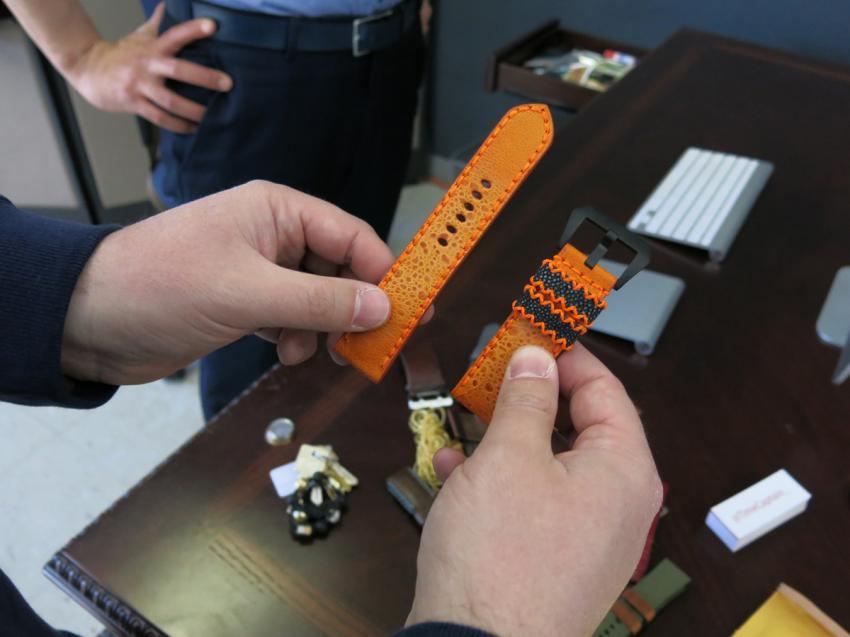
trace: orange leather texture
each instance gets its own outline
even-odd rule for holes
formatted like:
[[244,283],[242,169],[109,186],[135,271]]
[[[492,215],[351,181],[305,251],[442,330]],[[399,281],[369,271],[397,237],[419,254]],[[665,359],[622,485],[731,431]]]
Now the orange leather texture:
[[422,316],[449,279],[551,144],[553,133],[551,115],[546,105],[528,104],[512,108],[493,130],[397,260],[380,284],[390,298],[392,308],[389,320],[380,328],[366,332],[344,334],[334,348],[375,383],[381,380],[412,333]]
[[[556,357],[573,346],[568,345],[514,304],[514,309],[451,393],[455,398],[488,425],[491,420],[499,390],[510,359],[515,351],[525,345],[536,345],[546,349]],[[573,284],[573,288],[582,288],[586,298],[594,298],[600,307],[604,307],[604,300],[616,281],[615,277],[598,265],[592,269],[584,266],[587,256],[568,243],[553,259],[544,262]],[[589,324],[585,316],[577,314],[574,307],[566,307],[562,299],[549,298],[548,305],[559,314],[566,315],[574,330],[584,334]]]

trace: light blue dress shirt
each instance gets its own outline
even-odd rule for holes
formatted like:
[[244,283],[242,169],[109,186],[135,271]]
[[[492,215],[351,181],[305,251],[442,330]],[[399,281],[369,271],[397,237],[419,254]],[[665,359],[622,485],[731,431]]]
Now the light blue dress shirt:
[[270,14],[288,16],[320,17],[325,16],[358,16],[369,15],[385,11],[398,4],[401,0],[206,0],[208,3],[226,7]]

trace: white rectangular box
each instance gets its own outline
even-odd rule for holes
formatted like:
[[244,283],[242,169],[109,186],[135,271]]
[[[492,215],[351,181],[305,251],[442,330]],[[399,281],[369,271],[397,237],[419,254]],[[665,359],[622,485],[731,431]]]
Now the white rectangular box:
[[712,507],[705,522],[730,550],[737,551],[805,510],[811,495],[783,469],[781,469],[743,491]]

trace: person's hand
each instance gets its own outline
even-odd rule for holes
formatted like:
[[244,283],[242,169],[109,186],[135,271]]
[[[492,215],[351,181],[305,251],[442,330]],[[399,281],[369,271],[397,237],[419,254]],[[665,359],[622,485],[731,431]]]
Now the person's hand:
[[[428,515],[420,545],[415,599],[407,624],[441,620],[474,626],[502,636],[565,637],[590,635],[623,589],[638,561],[652,520],[660,505],[662,489],[638,416],[621,383],[591,354],[579,345],[556,361],[543,349],[525,346],[514,355],[500,392],[494,416],[481,444],[466,461],[459,452],[443,448],[434,458],[435,469],[446,481]],[[551,440],[559,387],[570,400],[570,413],[578,435],[572,450],[553,456]]]
[[386,294],[375,285],[393,264],[393,255],[368,224],[332,205],[289,188],[264,182],[253,182],[170,210],[111,234],[102,241],[83,270],[71,298],[63,339],[62,368],[68,377],[118,384],[146,382],[165,376],[192,361],[247,334],[257,332],[278,343],[278,355],[283,363],[295,364],[314,354],[318,332],[361,331],[377,327],[387,320],[391,308]]
[[157,125],[178,133],[190,133],[195,131],[206,110],[204,106],[179,95],[165,86],[165,80],[170,79],[218,91],[230,91],[233,82],[227,74],[175,57],[180,50],[193,41],[208,37],[214,33],[216,26],[211,19],[197,19],[178,24],[157,36],[165,7],[161,2],[150,19],[134,32],[114,43],[99,39],[65,71],[72,84],[94,106],[109,111],[137,114]]
[[423,1],[420,7],[420,19],[422,32],[425,36],[429,33],[431,20],[433,13],[433,9],[430,0],[423,0]]

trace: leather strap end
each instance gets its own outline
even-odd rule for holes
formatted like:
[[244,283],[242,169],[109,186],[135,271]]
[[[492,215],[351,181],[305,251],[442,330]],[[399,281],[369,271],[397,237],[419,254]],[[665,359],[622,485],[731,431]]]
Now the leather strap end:
[[374,382],[381,380],[411,335],[422,316],[551,144],[554,130],[549,108],[541,104],[526,104],[511,109],[496,126],[400,256],[380,284],[391,300],[392,310],[388,322],[381,327],[367,332],[344,334],[334,349]]

